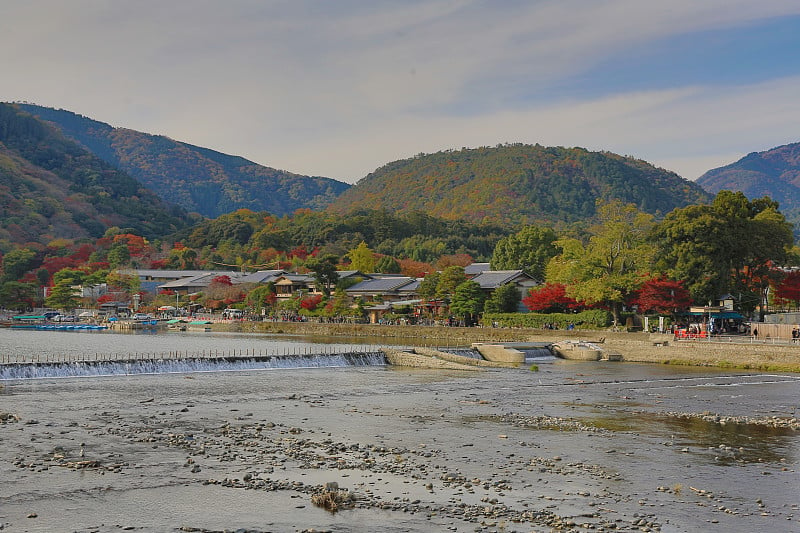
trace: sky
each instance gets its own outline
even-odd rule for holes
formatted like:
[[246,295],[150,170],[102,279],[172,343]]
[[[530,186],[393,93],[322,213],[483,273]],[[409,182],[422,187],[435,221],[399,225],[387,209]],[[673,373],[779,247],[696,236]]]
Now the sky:
[[800,3],[796,0],[403,0],[213,0],[0,0],[0,102],[22,101],[71,111],[116,126],[155,134],[249,159],[265,166],[353,183],[388,162],[443,150],[516,143],[586,148],[633,156],[692,179],[749,154],[800,140]]

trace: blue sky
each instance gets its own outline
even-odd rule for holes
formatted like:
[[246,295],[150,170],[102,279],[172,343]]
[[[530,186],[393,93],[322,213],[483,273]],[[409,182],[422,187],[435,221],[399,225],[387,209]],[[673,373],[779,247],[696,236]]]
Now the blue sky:
[[735,161],[747,153],[800,141],[800,3],[795,0],[753,0],[357,1],[212,1],[4,0],[0,22],[3,82],[0,86],[0,101],[23,101],[67,109],[113,125],[158,134],[246,158],[279,169],[355,182],[381,165],[422,152],[514,142],[583,147],[635,156],[694,180],[709,169]]

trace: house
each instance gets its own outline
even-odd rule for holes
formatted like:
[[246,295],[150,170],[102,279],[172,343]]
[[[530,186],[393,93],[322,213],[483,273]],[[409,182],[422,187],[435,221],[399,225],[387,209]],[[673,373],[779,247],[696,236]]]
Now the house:
[[411,299],[409,300],[401,300],[374,304],[364,309],[369,323],[374,324],[380,323],[383,317],[387,314],[392,313],[402,308],[413,308],[414,310],[411,316],[417,316],[419,306],[423,304],[422,300],[418,299]]
[[202,274],[192,275],[161,284],[157,285],[159,291],[169,290],[181,294],[189,294],[202,291],[210,285],[214,278],[221,276],[227,276],[234,285],[240,283],[242,278],[246,277],[249,274],[236,271],[200,271]]
[[[477,283],[488,297],[498,288],[512,283],[520,293],[520,299],[526,296],[531,288],[539,284],[536,280],[527,274],[522,270],[501,270],[497,271],[484,271],[472,278],[473,282]],[[527,310],[522,305],[519,310],[523,312]]]
[[[136,269],[128,271],[123,271],[122,274],[132,275],[138,277],[141,290],[154,294],[158,293],[161,285],[171,282],[198,276],[202,276],[210,272],[206,270],[169,270],[147,269]],[[239,274],[239,271],[217,271],[218,275],[223,275]]]
[[346,293],[352,298],[361,298],[366,301],[376,301],[385,303],[407,299],[416,295],[416,291],[419,286],[420,280],[416,278],[404,276],[397,276],[375,275],[380,277],[376,277],[364,280],[346,289]]
[[275,278],[272,282],[275,287],[276,295],[278,299],[288,299],[301,294],[317,294],[322,292],[317,290],[314,276],[309,274],[283,273]]

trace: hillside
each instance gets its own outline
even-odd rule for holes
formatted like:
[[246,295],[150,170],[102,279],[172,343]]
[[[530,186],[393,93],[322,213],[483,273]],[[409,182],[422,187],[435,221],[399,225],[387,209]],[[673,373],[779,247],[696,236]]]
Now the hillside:
[[133,178],[113,168],[46,123],[18,110],[13,106],[0,103],[0,239],[14,243],[35,242],[46,243],[55,238],[99,237],[111,226],[131,228],[141,235],[150,238],[166,235],[187,226],[189,217],[181,209],[167,205]]
[[292,213],[299,208],[322,209],[350,185],[329,178],[304,176],[259,165],[245,159],[180,142],[164,137],[111,126],[67,111],[26,104],[16,104],[22,109],[58,126],[64,134],[78,142],[106,162],[134,177],[166,201],[211,218],[242,208],[258,211],[266,211],[279,216]]
[[596,199],[619,199],[655,215],[663,215],[675,208],[708,201],[710,197],[703,189],[672,172],[657,168],[643,161],[606,152],[591,152],[584,149],[515,144],[495,147],[439,152],[390,163],[365,177],[329,206],[330,211],[342,213],[361,208],[385,209],[400,213],[418,210],[447,219],[465,218],[470,220],[510,224],[541,222],[551,224],[584,220],[594,215]]
[[696,183],[712,194],[724,189],[743,192],[750,199],[760,198],[766,195],[779,202],[782,211],[790,221],[796,224],[800,221],[800,143],[793,143],[761,152],[751,153],[738,161],[729,165],[711,170],[702,175]]

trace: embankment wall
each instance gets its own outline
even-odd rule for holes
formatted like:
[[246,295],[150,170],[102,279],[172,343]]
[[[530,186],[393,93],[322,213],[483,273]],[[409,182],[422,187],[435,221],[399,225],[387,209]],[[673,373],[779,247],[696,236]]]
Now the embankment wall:
[[335,324],[264,322],[242,322],[227,324],[214,324],[214,330],[221,330],[316,336],[367,337],[381,343],[390,338],[392,344],[457,345],[463,346],[475,342],[557,342],[565,340],[583,340],[600,343],[605,353],[620,353],[624,361],[731,367],[781,371],[800,372],[800,345],[777,345],[764,341],[749,343],[747,336],[741,339],[742,343],[723,343],[703,341],[673,341],[671,336],[653,336],[640,332],[620,332],[593,330],[547,330],[515,328],[479,328],[368,325],[364,324]]

